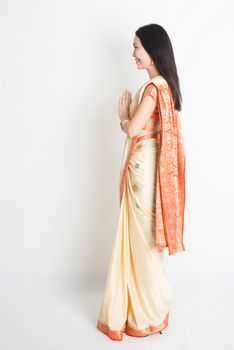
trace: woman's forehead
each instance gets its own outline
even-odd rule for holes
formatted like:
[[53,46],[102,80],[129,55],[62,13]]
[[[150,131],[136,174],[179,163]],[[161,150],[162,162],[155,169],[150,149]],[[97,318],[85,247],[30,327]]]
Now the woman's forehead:
[[139,38],[136,36],[135,36],[133,40],[133,45],[134,43],[139,44],[140,42]]

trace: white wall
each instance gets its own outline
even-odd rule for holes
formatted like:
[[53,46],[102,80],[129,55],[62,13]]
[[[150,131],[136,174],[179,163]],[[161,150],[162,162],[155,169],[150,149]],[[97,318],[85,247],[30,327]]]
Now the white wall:
[[30,272],[45,275],[73,275],[81,285],[91,282],[95,283],[105,278],[119,213],[119,171],[125,137],[120,129],[117,111],[118,98],[124,89],[129,89],[134,94],[148,78],[147,72],[137,70],[132,54],[132,42],[135,30],[140,26],[150,23],[159,23],[167,30],[173,45],[180,80],[183,99],[183,110],[180,114],[187,158],[186,181],[186,207],[184,241],[187,252],[166,258],[166,264],[172,277],[184,271],[190,273],[225,271],[233,269],[232,247],[233,241],[233,115],[233,34],[231,2],[225,1],[189,2],[149,1],[145,4],[134,1],[107,2],[55,1],[5,1],[1,0],[0,37],[0,112],[1,116],[0,139],[0,192],[0,232],[1,236],[0,253],[0,268],[3,273],[13,272],[17,274]]

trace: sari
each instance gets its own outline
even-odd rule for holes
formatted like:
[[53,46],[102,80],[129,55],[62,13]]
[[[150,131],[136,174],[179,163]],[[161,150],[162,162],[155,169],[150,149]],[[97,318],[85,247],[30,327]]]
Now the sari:
[[132,336],[140,337],[159,332],[168,327],[169,313],[172,302],[172,290],[165,271],[163,263],[166,246],[170,255],[185,250],[183,239],[185,192],[185,159],[181,129],[178,112],[174,109],[170,88],[163,76],[156,76],[144,84],[137,92],[130,106],[130,120],[143,96],[149,94],[154,98],[153,88],[157,90],[156,96],[157,101],[155,110],[139,134],[132,138],[126,136],[120,171],[120,211],[106,282],[103,301],[100,308],[97,321],[97,328],[113,340],[123,340],[123,333]]

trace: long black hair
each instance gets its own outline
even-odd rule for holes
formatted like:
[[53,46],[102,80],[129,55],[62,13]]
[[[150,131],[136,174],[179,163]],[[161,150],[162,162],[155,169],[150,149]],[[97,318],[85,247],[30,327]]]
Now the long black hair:
[[138,28],[135,33],[140,40],[142,45],[149,55],[155,64],[160,75],[165,78],[171,90],[174,101],[175,110],[181,111],[181,106],[182,98],[181,94],[179,80],[172,45],[169,37],[165,29],[161,26],[157,24],[149,24]]

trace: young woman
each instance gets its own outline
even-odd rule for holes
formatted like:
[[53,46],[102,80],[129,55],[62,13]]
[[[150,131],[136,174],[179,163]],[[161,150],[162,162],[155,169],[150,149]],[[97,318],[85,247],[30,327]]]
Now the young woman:
[[164,28],[156,24],[149,24],[138,29],[133,41],[134,51],[133,53],[138,69],[146,69],[150,79],[142,85],[132,100],[131,93],[125,90],[119,100],[118,110],[121,128],[126,134],[126,139],[120,174],[120,213],[106,283],[104,298],[98,315],[97,328],[113,340],[122,340],[124,332],[131,336],[141,337],[154,333],[160,332],[168,326],[169,313],[172,302],[172,291],[164,269],[163,261],[166,247],[169,255],[184,251],[183,236],[185,196],[185,157],[180,122],[178,113],[181,109],[181,96],[178,75],[171,42],[167,33]]

